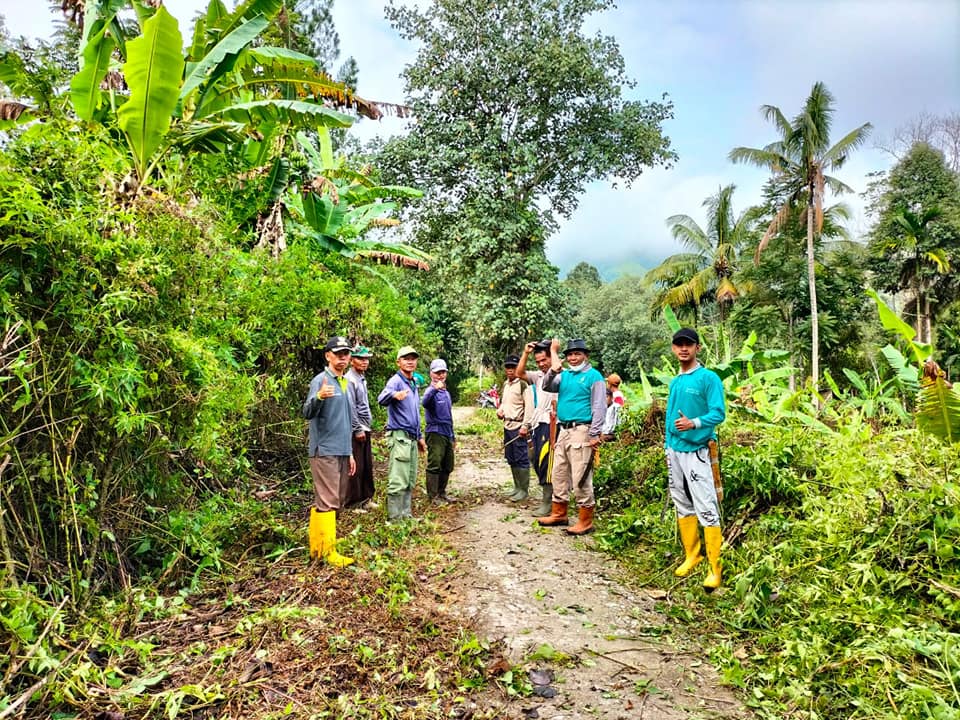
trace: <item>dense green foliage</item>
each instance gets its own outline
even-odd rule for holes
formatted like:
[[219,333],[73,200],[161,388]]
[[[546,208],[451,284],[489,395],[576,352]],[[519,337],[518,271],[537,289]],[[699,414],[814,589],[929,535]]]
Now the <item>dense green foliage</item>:
[[472,359],[497,358],[526,339],[564,330],[583,332],[568,326],[570,301],[557,286],[557,270],[546,259],[544,245],[559,216],[570,216],[588,182],[614,177],[630,183],[647,167],[669,163],[674,157],[660,127],[672,114],[671,104],[625,99],[631,85],[618,46],[612,38],[587,32],[588,23],[613,4],[607,0],[514,0],[492,3],[481,0],[440,0],[424,8],[390,6],[387,15],[402,36],[421,44],[418,56],[404,72],[409,104],[416,119],[416,131],[388,142],[377,159],[392,180],[430,190],[412,220],[417,244],[437,255],[437,273],[426,281],[436,283],[446,306],[459,308],[460,337],[479,340],[480,349],[469,348]]

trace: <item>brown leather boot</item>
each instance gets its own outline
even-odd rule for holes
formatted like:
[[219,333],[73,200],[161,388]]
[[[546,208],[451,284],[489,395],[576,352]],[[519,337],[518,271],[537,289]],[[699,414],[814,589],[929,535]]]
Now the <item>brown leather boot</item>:
[[589,507],[579,507],[578,521],[574,526],[567,529],[566,532],[572,535],[584,535],[593,531],[593,526],[594,506]]
[[565,503],[559,503],[555,501],[551,503],[551,515],[538,518],[538,523],[542,526],[553,526],[568,525],[569,521],[567,515],[569,506]]

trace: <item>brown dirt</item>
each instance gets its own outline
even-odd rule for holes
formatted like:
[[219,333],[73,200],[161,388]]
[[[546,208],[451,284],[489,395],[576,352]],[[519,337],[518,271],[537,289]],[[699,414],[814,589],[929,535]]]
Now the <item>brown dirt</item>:
[[[686,645],[680,647],[669,638],[669,622],[654,606],[665,593],[631,586],[618,562],[593,550],[593,537],[573,538],[559,528],[540,528],[531,513],[539,501],[539,486],[529,500],[515,505],[503,498],[513,485],[506,462],[495,456],[498,448],[484,448],[474,436],[460,438],[456,469],[450,481],[454,492],[465,498],[444,518],[450,528],[449,539],[461,557],[452,608],[491,639],[504,641],[510,661],[531,670],[549,670],[554,676],[555,698],[504,699],[497,717],[559,720],[641,718],[649,719],[747,717],[747,712],[728,688],[722,687],[702,651]],[[474,408],[458,408],[458,424],[466,422]],[[552,651],[560,655],[551,662],[540,658]]]

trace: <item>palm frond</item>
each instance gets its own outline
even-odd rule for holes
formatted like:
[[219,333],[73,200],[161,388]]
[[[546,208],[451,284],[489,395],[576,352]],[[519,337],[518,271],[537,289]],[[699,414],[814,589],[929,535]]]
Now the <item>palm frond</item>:
[[822,159],[823,167],[826,169],[834,168],[839,169],[845,162],[851,151],[863,145],[868,137],[873,127],[871,123],[865,123],[849,133],[835,144],[823,154]]
[[768,226],[757,247],[754,257],[754,264],[759,266],[760,256],[769,244],[770,241],[788,221],[793,208],[790,203],[784,203],[779,209],[772,221]]

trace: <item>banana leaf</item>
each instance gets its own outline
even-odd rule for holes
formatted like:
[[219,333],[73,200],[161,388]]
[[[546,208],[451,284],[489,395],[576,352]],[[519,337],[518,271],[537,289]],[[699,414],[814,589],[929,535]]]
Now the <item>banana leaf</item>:
[[137,173],[142,182],[145,178],[151,157],[161,144],[170,126],[172,113],[176,107],[184,65],[182,53],[183,41],[177,22],[161,4],[153,16],[144,23],[142,35],[127,44],[127,60],[123,67],[130,94],[129,100],[120,107],[117,113],[119,126],[126,136],[132,152]]
[[238,103],[222,109],[218,114],[224,119],[253,124],[268,122],[281,122],[318,127],[350,127],[353,123],[353,118],[349,116],[330,109],[316,103],[296,100],[269,99]]
[[253,18],[236,29],[225,37],[198,62],[189,66],[179,97],[181,102],[195,89],[208,79],[212,82],[216,82],[223,70],[222,65],[224,60],[231,56],[235,56],[250,44],[269,24],[267,19],[261,16]]
[[960,441],[960,395],[955,388],[949,386],[943,377],[939,377],[932,381],[926,381],[921,388],[918,397],[916,418],[918,427],[923,431],[947,442],[954,443]]
[[77,116],[83,120],[91,122],[96,111],[100,106],[103,93],[99,86],[109,70],[112,54],[117,45],[112,35],[105,35],[108,27],[104,26],[98,33],[90,38],[83,50],[82,56],[83,60],[81,68],[70,81],[70,95]]

